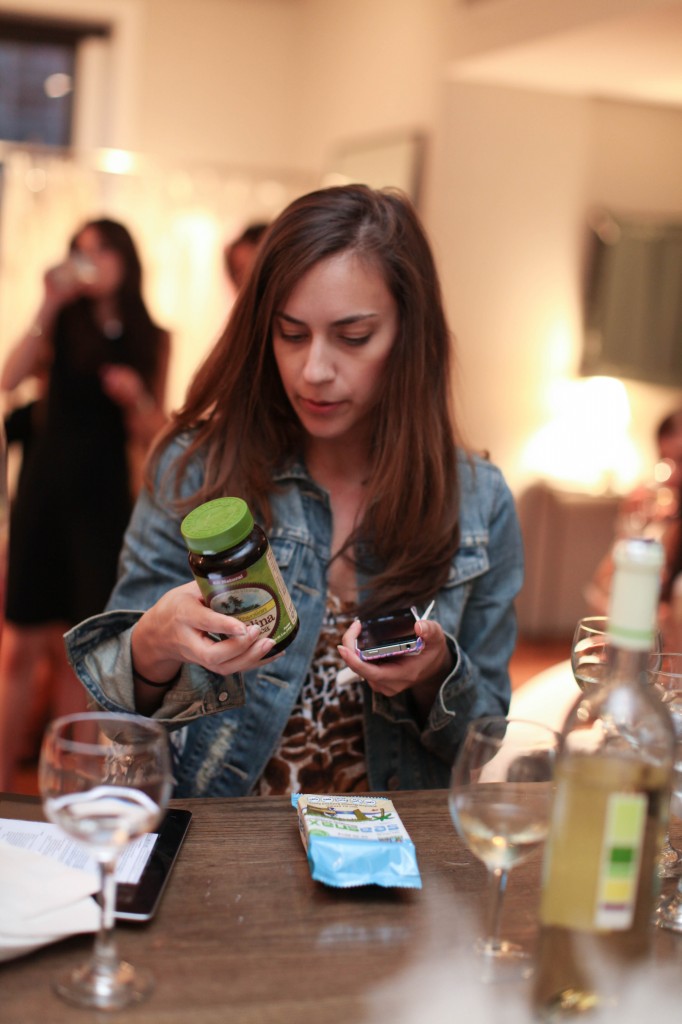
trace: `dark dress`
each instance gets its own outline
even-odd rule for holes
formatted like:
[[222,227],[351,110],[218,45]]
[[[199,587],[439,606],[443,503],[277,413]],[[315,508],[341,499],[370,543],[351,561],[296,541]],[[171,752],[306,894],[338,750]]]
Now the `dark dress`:
[[79,302],[62,311],[54,328],[54,354],[44,412],[24,461],[11,511],[6,619],[18,625],[35,625],[56,622],[74,624],[103,610],[115,581],[118,556],[132,506],[126,448],[126,434],[121,408],[104,394],[99,381],[99,369],[108,362],[132,365],[150,384],[158,352],[133,341],[128,331],[110,339],[96,328],[87,305]]

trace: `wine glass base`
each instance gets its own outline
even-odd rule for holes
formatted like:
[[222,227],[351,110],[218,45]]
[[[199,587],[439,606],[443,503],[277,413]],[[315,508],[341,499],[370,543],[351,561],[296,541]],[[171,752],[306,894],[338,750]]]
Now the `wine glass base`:
[[654,917],[654,922],[658,927],[682,933],[682,894],[678,888],[672,895],[661,898],[656,909]]
[[101,966],[91,961],[53,980],[53,989],[60,998],[74,1006],[105,1010],[119,1010],[146,999],[152,992],[154,985],[151,973],[143,968],[133,968],[131,964],[121,960],[112,971],[104,971]]
[[673,878],[679,878],[682,874],[682,858],[677,850],[671,847],[664,849],[659,860],[657,871],[658,877],[662,879]]
[[531,954],[521,946],[506,940],[478,939],[474,947],[482,962],[482,980],[489,983],[494,982],[517,981],[529,978],[533,972],[533,963]]
[[682,874],[682,863],[677,861],[673,864],[667,864],[660,862],[656,872],[659,879],[664,879],[679,878]]

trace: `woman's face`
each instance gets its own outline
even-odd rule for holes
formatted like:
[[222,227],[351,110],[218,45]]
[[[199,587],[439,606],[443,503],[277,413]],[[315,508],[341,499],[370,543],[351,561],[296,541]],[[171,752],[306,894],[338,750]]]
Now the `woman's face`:
[[350,250],[319,261],[302,277],[274,318],[272,334],[275,358],[286,395],[307,433],[314,439],[366,443],[370,436],[372,416],[378,397],[380,383],[398,331],[397,305],[376,265],[361,259]]
[[107,297],[115,294],[120,287],[124,277],[125,269],[123,259],[120,253],[107,245],[105,239],[95,227],[88,226],[76,238],[72,254],[82,257],[87,261],[82,280],[83,293],[93,298]]

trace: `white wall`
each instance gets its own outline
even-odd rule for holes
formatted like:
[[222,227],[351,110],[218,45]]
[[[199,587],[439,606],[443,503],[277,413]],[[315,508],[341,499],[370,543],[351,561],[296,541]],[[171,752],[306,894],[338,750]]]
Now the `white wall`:
[[299,125],[295,154],[309,167],[323,167],[327,156],[339,140],[389,132],[394,128],[418,127],[435,134],[440,83],[444,74],[450,45],[451,0],[345,0],[341,3],[301,0],[301,24],[305,30],[297,39],[301,94],[298,105]]
[[137,112],[139,148],[166,158],[265,167],[293,164],[289,157],[295,112],[291,104],[299,74],[296,56],[296,41],[300,24],[297,0],[141,0],[142,19],[141,58],[143,72]]
[[456,334],[460,365],[455,385],[466,435],[474,447],[487,448],[513,484],[522,476],[520,462],[524,441],[547,416],[548,387],[556,376],[574,371],[573,339],[577,333],[578,303],[576,276],[588,138],[585,102],[522,91],[451,83],[445,85],[441,124],[442,143],[435,175],[432,224],[452,326]]
[[[454,386],[460,397],[463,424],[473,445],[489,449],[517,490],[537,474],[526,460],[528,439],[552,420],[561,401],[576,383],[581,343],[581,286],[588,210],[599,203],[613,209],[682,215],[682,111],[596,101],[499,87],[449,82],[444,88],[439,149],[429,221],[439,257],[452,324],[458,339],[460,370]],[[653,456],[653,431],[661,417],[682,401],[682,391],[624,381],[633,416],[630,432],[642,473]],[[588,436],[609,433],[606,408],[579,409],[564,424],[576,444],[590,417]]]

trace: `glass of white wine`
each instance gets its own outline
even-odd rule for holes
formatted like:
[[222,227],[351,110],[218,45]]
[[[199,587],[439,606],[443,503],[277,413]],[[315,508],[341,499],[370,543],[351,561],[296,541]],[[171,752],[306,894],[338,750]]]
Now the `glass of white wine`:
[[[669,895],[661,896],[657,906],[655,916],[655,922],[659,927],[682,933],[682,872],[678,870],[677,875],[678,881],[675,890]],[[682,764],[679,760],[676,765],[674,787],[672,797],[673,805],[676,801],[682,811]],[[677,756],[680,757],[679,746]]]
[[[651,656],[649,661],[648,678],[662,702],[667,705],[670,712],[676,739],[674,772],[670,811],[671,816],[682,819],[682,653],[663,652]],[[664,842],[658,872],[660,877],[665,878],[682,876],[682,852],[673,847],[667,832]]]
[[[558,734],[546,725],[520,719],[491,716],[470,723],[453,767],[449,793],[449,806],[452,819],[458,833],[473,853],[484,863],[489,872],[490,894],[486,936],[477,940],[475,947],[488,964],[518,967],[521,974],[530,974],[529,952],[520,946],[500,937],[500,927],[503,899],[509,871],[530,856],[540,847],[547,835],[553,790],[553,774],[559,739]],[[492,979],[496,975],[484,969],[484,977]]]
[[571,665],[574,677],[580,689],[584,691],[605,681],[608,664],[607,616],[589,616],[579,619],[574,632],[571,651]]
[[168,737],[162,725],[142,716],[93,712],[65,716],[52,721],[45,732],[39,761],[39,783],[46,817],[98,861],[101,881],[101,921],[90,960],[53,983],[58,996],[77,1006],[106,1010],[120,1009],[147,996],[153,984],[150,974],[118,959],[114,935],[116,888],[115,868],[123,847],[157,825],[169,799],[172,781]]
[[[584,692],[602,684],[606,680],[609,669],[609,641],[607,633],[607,616],[587,616],[578,620],[573,636],[571,652],[571,666],[574,677],[580,689]],[[652,655],[660,655],[662,647],[662,638],[659,630],[655,630],[652,643]]]

